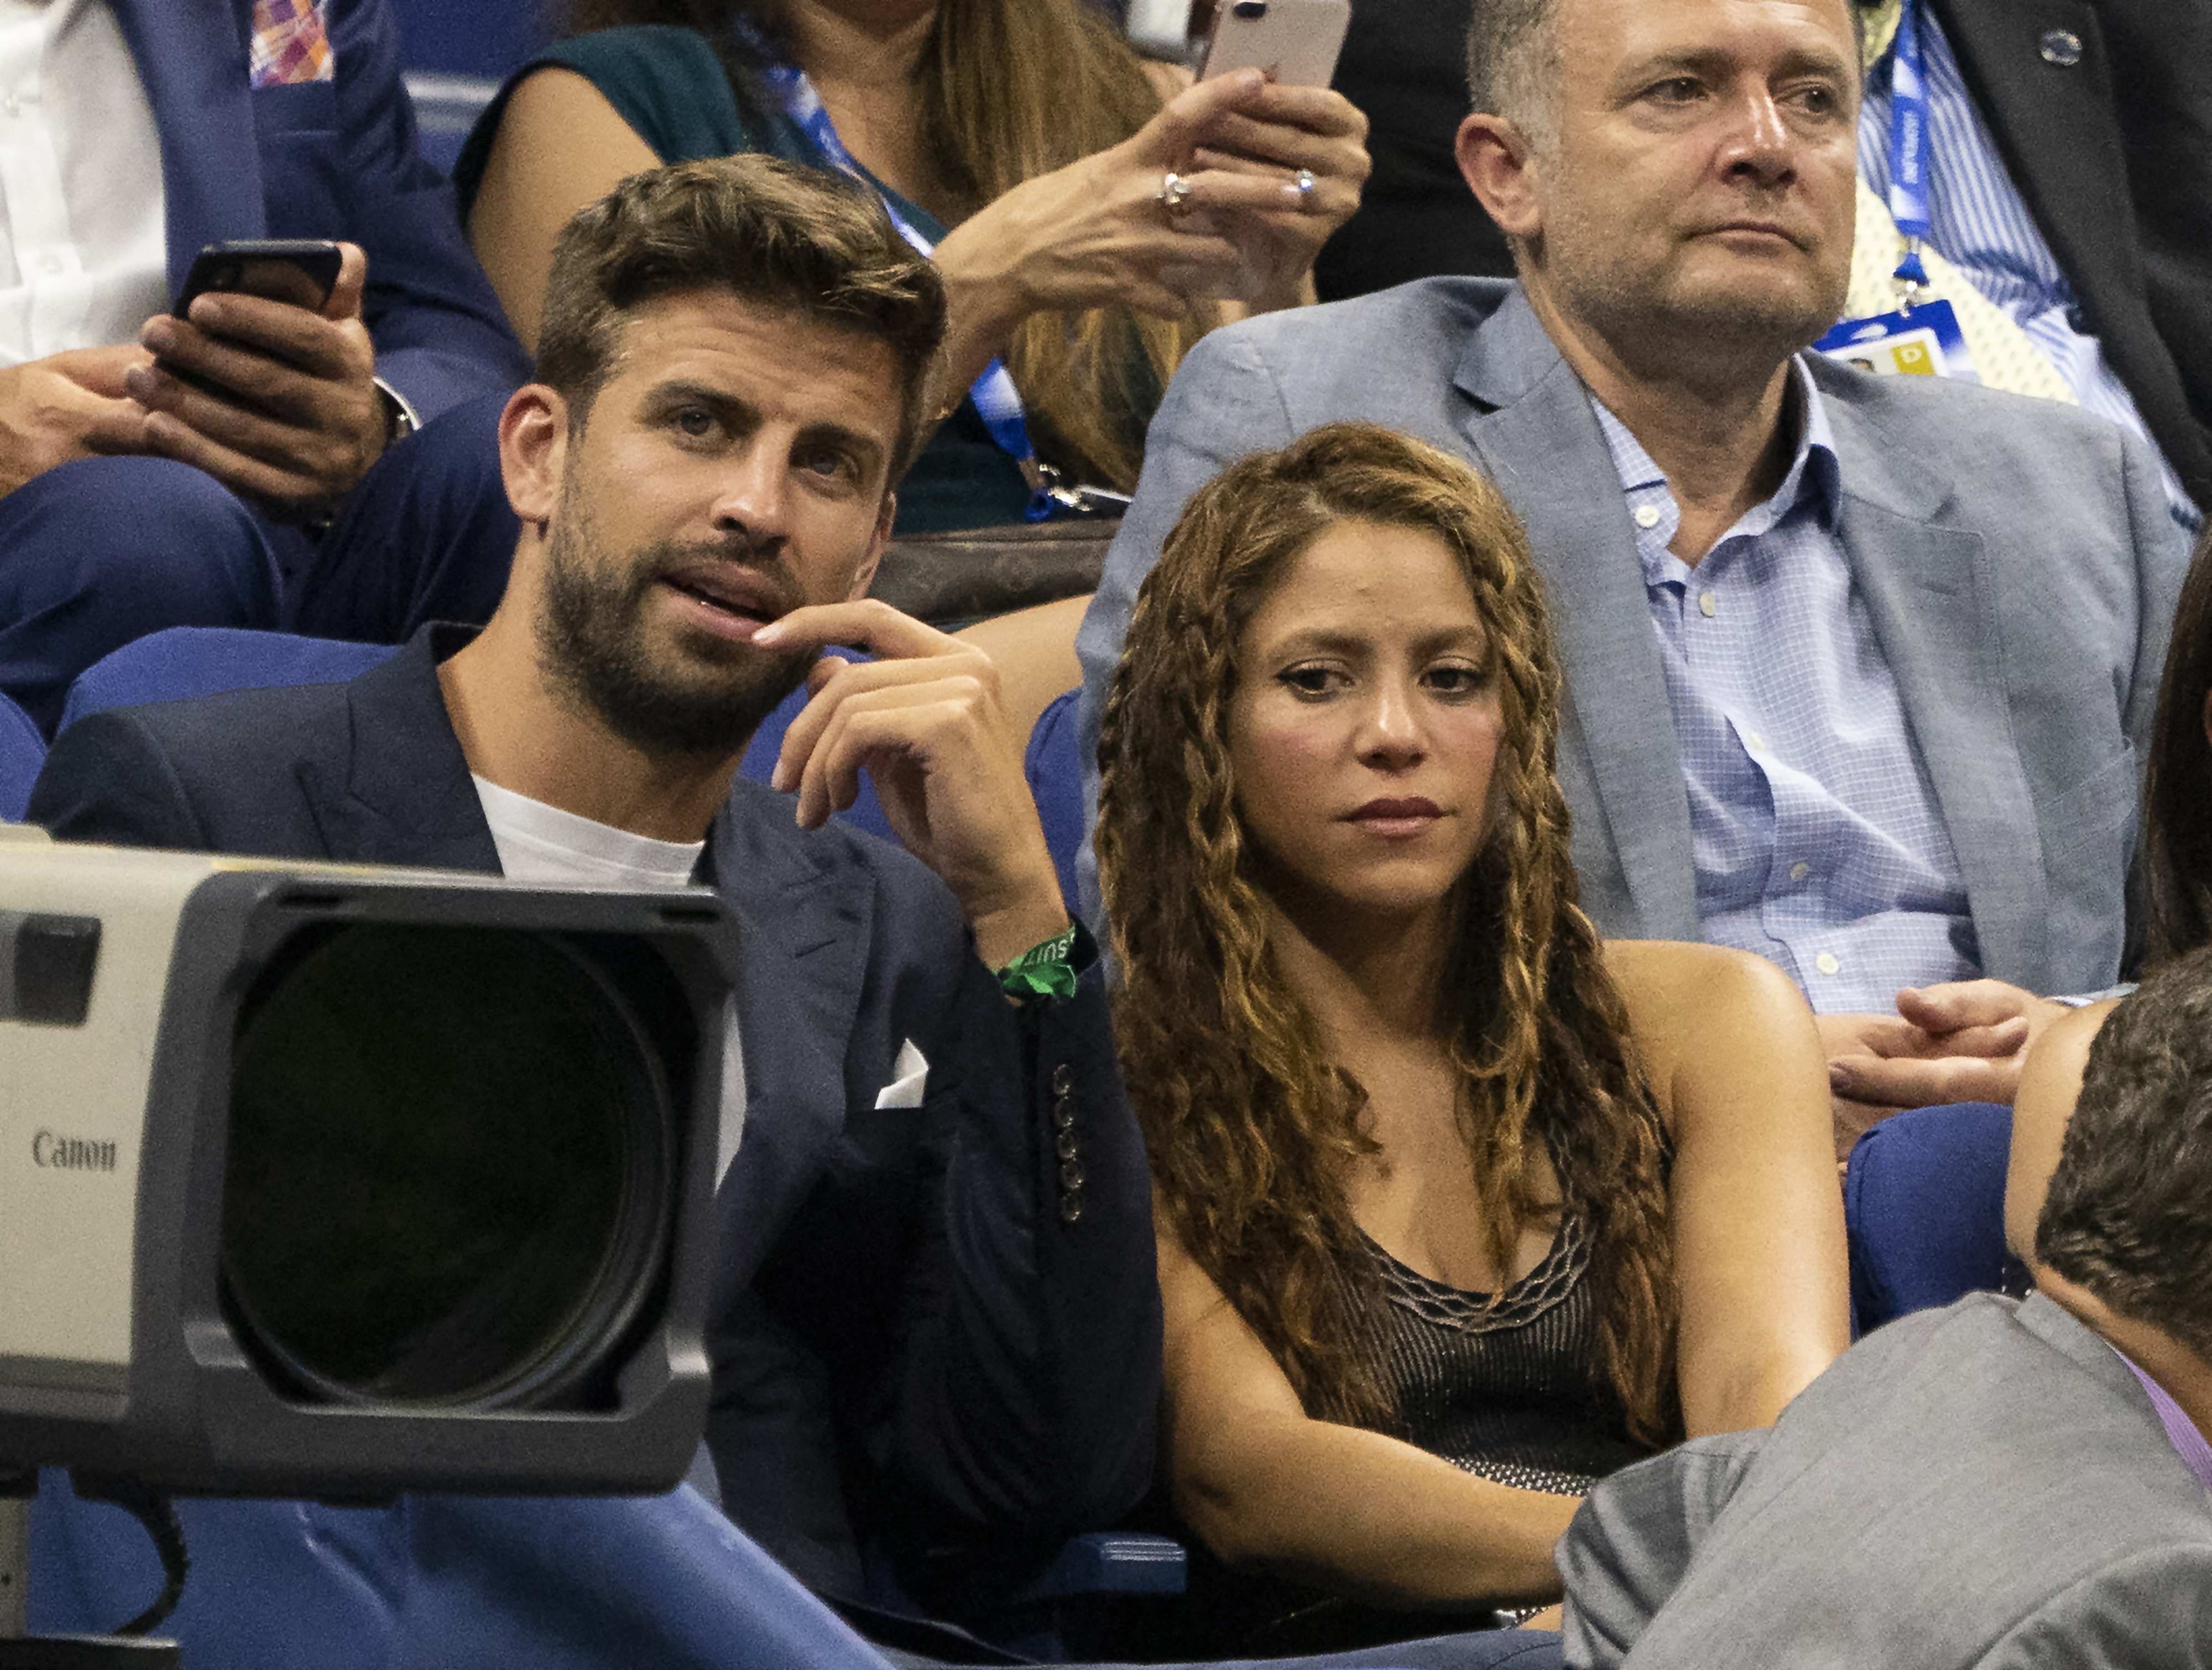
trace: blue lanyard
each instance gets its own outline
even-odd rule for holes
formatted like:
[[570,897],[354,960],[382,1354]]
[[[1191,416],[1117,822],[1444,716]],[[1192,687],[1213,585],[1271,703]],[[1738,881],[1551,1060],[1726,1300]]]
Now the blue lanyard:
[[[1041,463],[1028,434],[1024,403],[1001,361],[994,358],[971,387],[970,396],[994,440],[1015,460],[1031,491],[1024,515],[1031,521],[1045,520],[1060,500],[1056,475]],[[836,133],[832,119],[806,75],[794,65],[771,63],[761,71],[763,84],[784,103],[789,117],[832,166],[876,191],[899,234],[925,258],[933,257],[933,243],[915,228],[865,173]]]
[[1929,287],[1929,278],[1920,256],[1920,245],[1931,231],[1929,181],[1932,148],[1917,0],[1903,0],[1893,49],[1888,206],[1898,229],[1906,240],[1905,254],[1894,273],[1908,312],[1917,292]]

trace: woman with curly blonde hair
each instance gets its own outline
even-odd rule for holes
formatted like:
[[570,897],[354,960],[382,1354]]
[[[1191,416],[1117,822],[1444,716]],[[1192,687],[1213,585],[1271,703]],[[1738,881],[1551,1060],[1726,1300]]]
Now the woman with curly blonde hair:
[[1845,1345],[1844,1247],[1822,1054],[1809,1012],[1788,980],[1759,959],[1713,946],[1601,942],[1577,904],[1565,803],[1553,775],[1561,689],[1540,583],[1517,523],[1495,489],[1443,452],[1374,426],[1340,424],[1235,465],[1191,501],[1144,589],[1104,715],[1097,851],[1121,981],[1115,1011],[1126,1076],[1153,1157],[1167,1335],[1166,1468],[1176,1509],[1222,1560],[1383,1606],[1429,1611],[1533,1606],[1559,1595],[1550,1550],[1591,1479],[1686,1435],[1764,1424]]

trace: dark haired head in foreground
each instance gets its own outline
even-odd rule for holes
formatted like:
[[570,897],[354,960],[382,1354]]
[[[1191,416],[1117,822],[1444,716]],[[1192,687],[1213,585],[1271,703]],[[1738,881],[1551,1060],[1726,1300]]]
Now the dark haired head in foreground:
[[1603,946],[1577,903],[1565,806],[1553,771],[1560,687],[1542,588],[1517,519],[1480,474],[1425,443],[1373,425],[1335,424],[1233,465],[1192,498],[1145,587],[1104,718],[1097,853],[1123,982],[1115,1011],[1126,1078],[1149,1141],[1160,1212],[1171,1480],[1177,1507],[1225,1561],[1392,1608],[1472,1609],[1555,1595],[1550,1546],[1589,1480],[1688,1431],[1768,1419],[1842,1345],[1838,1224],[1817,1040],[1797,993],[1767,964],[1706,946]]
[[[2163,1333],[2199,1360],[2196,1370],[2212,1390],[2212,945],[2201,945],[2157,969],[2102,1025],[2090,1048],[2081,1088],[2038,1221],[2034,1249],[2041,1264],[2119,1320]],[[2212,1427],[2212,1402],[2199,1417]]]

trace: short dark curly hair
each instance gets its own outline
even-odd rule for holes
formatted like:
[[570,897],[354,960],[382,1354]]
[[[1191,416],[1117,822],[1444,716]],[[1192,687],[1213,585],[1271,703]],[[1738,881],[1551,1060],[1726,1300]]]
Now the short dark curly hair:
[[877,196],[843,176],[750,154],[677,164],[632,175],[568,220],[556,240],[544,306],[538,355],[538,379],[562,395],[579,422],[619,362],[626,324],[640,307],[664,296],[726,288],[744,301],[849,328],[886,343],[902,378],[901,443],[891,480],[910,462],[933,395],[947,313],[944,286],[934,265],[902,239]]
[[2092,1044],[2080,1094],[2037,1225],[2038,1260],[2130,1319],[2157,1327],[2207,1361],[2212,1361],[2212,945],[2166,963],[2112,1012]]

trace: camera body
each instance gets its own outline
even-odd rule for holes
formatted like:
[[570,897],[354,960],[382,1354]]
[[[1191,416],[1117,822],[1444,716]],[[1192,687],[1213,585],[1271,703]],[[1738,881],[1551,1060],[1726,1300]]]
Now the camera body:
[[671,1489],[693,1459],[708,1400],[703,1333],[734,926],[712,892],[574,891],[437,873],[26,843],[0,846],[0,1462],[131,1475],[167,1491],[370,1499],[408,1490],[632,1494]]

